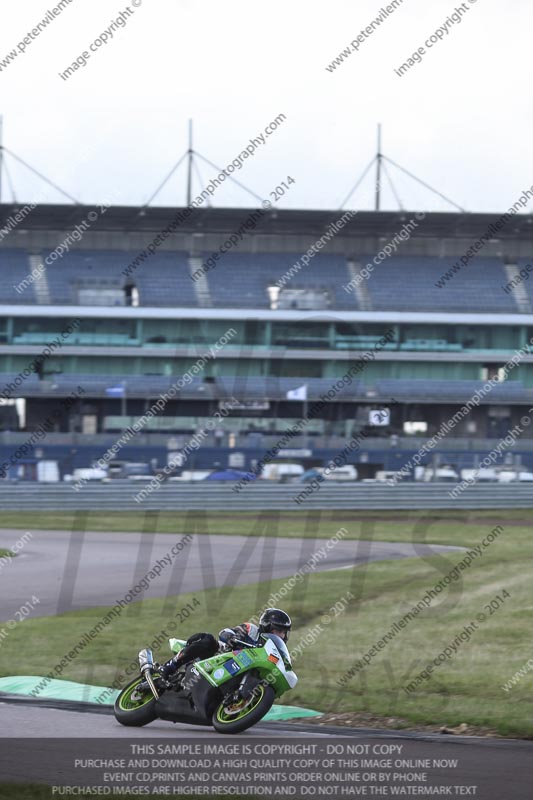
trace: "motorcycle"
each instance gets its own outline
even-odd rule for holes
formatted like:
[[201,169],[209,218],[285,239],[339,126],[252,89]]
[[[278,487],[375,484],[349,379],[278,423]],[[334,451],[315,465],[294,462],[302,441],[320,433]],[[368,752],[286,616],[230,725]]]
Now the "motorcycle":
[[[122,690],[115,701],[114,713],[118,722],[126,726],[143,726],[157,719],[206,726],[212,725],[218,733],[229,734],[240,733],[259,722],[269,711],[275,699],[296,686],[298,679],[292,668],[289,652],[283,639],[274,634],[264,633],[257,645],[238,640],[232,643],[232,649],[203,660],[196,660],[181,667],[169,678],[161,677],[150,649],[141,650],[139,654],[140,674]],[[173,638],[168,640],[172,651],[178,654],[185,645],[185,640]]]

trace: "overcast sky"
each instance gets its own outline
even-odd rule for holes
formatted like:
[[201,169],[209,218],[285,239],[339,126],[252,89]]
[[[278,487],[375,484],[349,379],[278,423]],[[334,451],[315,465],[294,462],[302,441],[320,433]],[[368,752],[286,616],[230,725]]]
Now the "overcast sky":
[[[4,144],[81,201],[144,204],[187,147],[187,119],[194,118],[194,148],[219,166],[225,166],[281,112],[287,118],[234,176],[264,199],[289,175],[296,181],[277,203],[280,208],[337,209],[376,151],[376,125],[383,122],[383,152],[469,211],[501,211],[513,204],[524,188],[533,186],[531,97],[533,6],[529,0],[514,0],[506,6],[497,0],[465,0],[461,24],[448,25],[448,33],[429,50],[423,44],[461,4],[446,0],[406,0],[332,73],[325,68],[388,4],[377,0],[274,0],[261,4],[243,0],[130,0],[127,22],[66,81],[58,77],[128,7],[119,0],[73,0],[0,74],[0,111],[4,119]],[[54,6],[54,0],[3,0],[0,33],[0,63]],[[453,210],[449,205],[391,168],[391,174],[405,208],[415,210]],[[41,182],[6,156],[18,200],[32,200],[41,188]],[[154,202],[158,205],[183,205],[186,196],[184,164]],[[226,182],[213,197],[214,206],[256,206],[254,199]],[[372,182],[370,175],[348,206],[356,208],[372,208]],[[394,72],[420,45],[426,50],[421,60],[400,77]],[[382,208],[398,208],[393,195],[385,188]],[[204,185],[217,172],[198,162]],[[1,199],[12,200],[4,173]],[[50,190],[49,202],[63,202],[60,195]],[[195,176],[195,193],[203,188]]]

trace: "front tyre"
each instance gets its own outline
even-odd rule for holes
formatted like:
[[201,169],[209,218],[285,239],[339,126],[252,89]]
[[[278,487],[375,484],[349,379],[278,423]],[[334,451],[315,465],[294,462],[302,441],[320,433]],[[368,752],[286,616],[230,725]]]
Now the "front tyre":
[[114,706],[114,711],[115,717],[120,724],[127,726],[141,727],[151,722],[156,719],[157,715],[155,708],[156,700],[150,690],[141,693],[136,689],[144,680],[143,676],[138,676],[124,688],[116,699]]
[[249,728],[261,720],[272,707],[275,697],[275,693],[272,687],[258,684],[249,700],[238,703],[230,704],[221,703],[213,713],[212,724],[216,731],[223,734],[237,734]]

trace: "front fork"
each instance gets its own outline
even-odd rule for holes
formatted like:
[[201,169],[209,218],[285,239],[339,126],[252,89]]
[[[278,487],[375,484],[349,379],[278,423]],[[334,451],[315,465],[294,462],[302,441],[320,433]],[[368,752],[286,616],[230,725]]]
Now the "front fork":
[[247,673],[243,678],[237,690],[242,698],[247,701],[251,699],[255,692],[257,687],[262,683],[261,679],[253,673]]
[[151,673],[154,668],[154,663],[152,651],[148,648],[145,648],[139,652],[138,656],[140,669],[146,683],[156,700],[159,698],[159,693],[156,687]]

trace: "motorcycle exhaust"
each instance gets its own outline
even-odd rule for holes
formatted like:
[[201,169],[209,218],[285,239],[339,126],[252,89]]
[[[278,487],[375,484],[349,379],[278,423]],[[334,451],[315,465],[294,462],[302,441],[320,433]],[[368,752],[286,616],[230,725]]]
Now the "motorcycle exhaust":
[[154,663],[152,651],[147,648],[140,651],[138,656],[140,669],[146,682],[156,699],[159,699],[159,694],[153,680],[151,672],[154,668]]

